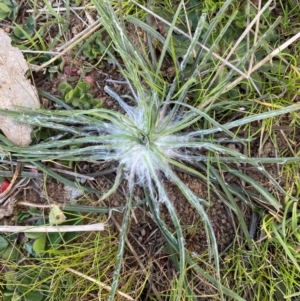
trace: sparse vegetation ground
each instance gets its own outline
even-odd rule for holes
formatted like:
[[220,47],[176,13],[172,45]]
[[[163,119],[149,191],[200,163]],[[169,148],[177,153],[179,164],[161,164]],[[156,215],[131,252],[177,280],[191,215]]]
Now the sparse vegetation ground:
[[[0,286],[2,300],[42,301],[56,300],[300,300],[299,223],[299,119],[300,69],[299,65],[300,1],[207,1],[133,1],[86,0],[64,1],[26,1],[0,0],[0,27],[11,37],[13,46],[21,50],[30,68],[28,77],[37,89],[41,103],[41,109],[18,108],[14,111],[1,107],[1,114],[33,126],[32,143],[25,147],[18,146],[0,134],[0,144],[2,184],[0,194],[2,225],[11,226],[20,225],[29,226],[70,225],[74,232],[34,233],[1,231],[0,240]],[[79,232],[77,226],[105,224],[105,231]]]

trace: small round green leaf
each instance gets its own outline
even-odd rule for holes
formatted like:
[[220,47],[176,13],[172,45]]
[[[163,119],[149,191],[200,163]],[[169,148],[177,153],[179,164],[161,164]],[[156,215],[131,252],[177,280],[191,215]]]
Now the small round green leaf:
[[33,251],[38,254],[43,252],[45,251],[46,241],[46,236],[45,234],[43,235],[34,241],[33,246]]
[[4,3],[0,3],[0,11],[4,13],[9,13],[11,9],[5,4]]
[[70,103],[73,97],[74,91],[75,90],[71,90],[67,92],[65,96],[65,99],[66,103]]
[[79,106],[80,101],[78,100],[80,99],[76,98],[74,100],[73,98],[72,105],[73,106],[75,107]]
[[86,82],[79,82],[76,87],[77,88],[79,88],[83,93],[87,92],[90,88],[90,83]]

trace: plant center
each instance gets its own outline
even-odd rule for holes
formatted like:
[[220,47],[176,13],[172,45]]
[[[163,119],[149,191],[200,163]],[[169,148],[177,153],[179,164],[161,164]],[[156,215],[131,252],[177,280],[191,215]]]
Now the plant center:
[[147,148],[150,147],[150,140],[148,135],[144,133],[141,133],[141,144],[147,147]]

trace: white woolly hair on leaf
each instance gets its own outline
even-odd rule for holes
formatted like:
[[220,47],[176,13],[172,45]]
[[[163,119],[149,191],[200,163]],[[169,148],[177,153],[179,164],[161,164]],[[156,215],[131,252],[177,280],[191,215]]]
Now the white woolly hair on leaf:
[[[158,113],[159,108],[155,102],[151,106],[149,95],[144,95],[146,99],[135,99],[136,106],[129,105],[115,92],[106,85],[105,91],[118,102],[125,112],[124,121],[120,114],[115,120],[119,119],[126,122],[113,122],[103,124],[101,128],[110,138],[102,140],[103,146],[109,147],[107,150],[107,159],[116,161],[124,167],[125,176],[128,181],[130,192],[137,185],[147,188],[152,196],[155,196],[157,188],[157,183],[161,181],[163,176],[171,180],[169,160],[175,160],[185,162],[191,162],[194,157],[193,152],[200,147],[194,147],[194,136],[189,136],[180,132],[181,128],[195,119],[195,114],[171,109],[166,111],[164,115]],[[159,191],[157,191],[159,199],[163,200],[164,198]],[[185,147],[187,143],[190,147]]]

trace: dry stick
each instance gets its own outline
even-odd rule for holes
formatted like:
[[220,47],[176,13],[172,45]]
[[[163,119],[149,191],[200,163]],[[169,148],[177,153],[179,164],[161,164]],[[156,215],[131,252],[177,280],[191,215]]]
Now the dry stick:
[[53,226],[49,226],[45,225],[41,226],[0,226],[0,233],[6,232],[13,233],[18,233],[22,232],[29,233],[48,233],[69,232],[82,232],[99,231],[103,231],[104,229],[104,224],[102,223],[95,223],[97,224],[83,225],[73,225]]
[[[253,45],[255,45],[257,43],[259,30],[260,20],[258,17],[255,28]],[[251,56],[249,63],[249,66],[247,74],[248,74],[249,78],[251,78],[251,70],[254,62],[255,56],[254,52]],[[250,36],[251,30],[250,30],[247,35],[247,51],[250,51]],[[255,89],[258,93],[259,96],[261,96],[261,94],[258,88],[253,81],[252,79],[251,82]],[[248,2],[247,5],[248,6],[248,10],[247,13],[250,14],[251,5],[249,0]],[[260,13],[261,9],[261,0],[258,0],[258,10]],[[247,84],[246,92],[248,95],[249,91],[249,87]],[[249,16],[247,16],[247,21],[249,25]],[[245,148],[247,146],[244,146],[244,150]]]
[[[288,147],[295,158],[296,156],[297,158],[297,153],[296,155],[295,151],[291,145],[291,144],[285,133],[284,134],[283,130],[280,130],[280,132],[282,136],[286,142],[288,146]],[[275,148],[274,146],[275,152],[276,155],[277,150],[276,146]]]
[[[9,160],[0,160],[0,163],[4,163],[12,165],[16,165],[20,162],[17,162]],[[36,167],[35,165],[23,164],[23,167],[33,168],[37,168]]]
[[[108,285],[102,282],[84,274],[77,271],[71,268],[69,268],[65,269],[69,272],[79,276],[92,282],[99,285],[100,286],[108,291],[111,291],[111,286]],[[117,294],[118,294],[123,297],[127,299],[128,300],[132,300],[132,301],[136,300],[134,299],[130,296],[127,294],[117,290]]]
[[[250,18],[251,3],[250,2],[252,1],[247,1],[246,9],[247,21],[247,25],[248,27],[251,21]],[[251,30],[247,33],[246,42],[246,47],[248,53],[250,50],[250,44],[251,40],[250,38]],[[249,62],[249,68],[247,69],[251,69],[253,65],[254,54],[252,54],[252,55]],[[262,10],[261,9],[261,5],[259,2],[258,7],[258,11]],[[249,86],[247,85],[246,90],[247,95],[249,92]],[[255,44],[257,40],[255,36],[254,38],[254,42]],[[260,21],[258,18],[256,25],[259,24],[259,20]],[[261,2],[261,0],[258,1]]]
[[[250,76],[254,71],[255,71],[265,64],[266,62],[270,61],[273,57],[277,55],[286,48],[300,38],[300,32],[297,34],[289,39],[284,43],[269,54],[263,59],[254,66],[251,70]],[[241,76],[237,78],[237,79],[226,86],[224,92],[228,91],[237,85],[246,77],[242,75]],[[198,107],[198,109],[202,109],[208,105],[208,104],[214,100],[214,98],[210,98],[204,103]]]

